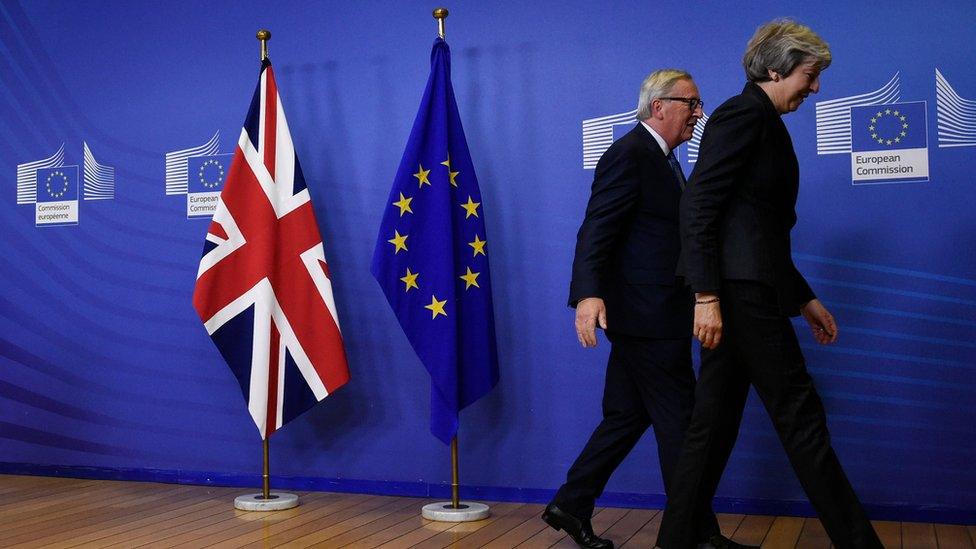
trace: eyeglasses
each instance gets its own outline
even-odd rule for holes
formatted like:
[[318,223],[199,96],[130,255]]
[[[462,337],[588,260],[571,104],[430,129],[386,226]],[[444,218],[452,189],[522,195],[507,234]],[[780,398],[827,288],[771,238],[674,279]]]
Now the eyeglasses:
[[700,107],[703,108],[704,102],[699,98],[668,97],[660,97],[657,99],[675,101],[679,101],[687,104],[690,110],[693,111]]

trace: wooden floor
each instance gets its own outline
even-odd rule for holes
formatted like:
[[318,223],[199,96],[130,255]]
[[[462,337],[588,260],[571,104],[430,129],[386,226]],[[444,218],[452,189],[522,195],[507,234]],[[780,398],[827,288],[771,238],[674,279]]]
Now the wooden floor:
[[[428,499],[314,492],[300,493],[302,505],[295,509],[272,513],[234,511],[232,498],[243,493],[242,489],[125,482],[0,475],[0,547],[49,548],[76,547],[282,547],[429,548],[519,548],[575,547],[571,540],[546,526],[539,518],[543,506],[535,504],[492,503],[493,516],[480,522],[460,524],[430,522],[420,518],[420,508]],[[817,519],[723,514],[719,518],[723,532],[738,541],[770,548],[827,548],[831,545]],[[976,526],[883,522],[874,523],[887,548],[975,548]],[[593,518],[594,530],[625,548],[652,548],[660,520],[659,510],[601,508]]]

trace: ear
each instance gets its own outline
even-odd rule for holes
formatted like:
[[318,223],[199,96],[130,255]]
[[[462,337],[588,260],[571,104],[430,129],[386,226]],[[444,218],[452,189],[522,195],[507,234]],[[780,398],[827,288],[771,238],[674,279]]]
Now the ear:
[[651,110],[653,118],[661,119],[664,117],[661,113],[663,106],[663,101],[659,99],[653,99],[651,105],[652,109]]
[[767,69],[767,72],[769,77],[771,81],[777,82],[780,80],[781,76],[779,73],[771,69]]

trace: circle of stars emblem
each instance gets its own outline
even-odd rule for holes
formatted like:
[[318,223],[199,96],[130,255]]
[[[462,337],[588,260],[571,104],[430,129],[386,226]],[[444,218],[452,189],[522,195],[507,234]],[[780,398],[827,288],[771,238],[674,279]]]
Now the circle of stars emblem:
[[[68,191],[69,185],[69,180],[62,171],[56,170],[47,175],[45,184],[46,192],[53,198],[60,198]],[[52,188],[52,181],[56,178],[61,178],[61,186],[60,190],[55,190],[57,186],[57,183],[54,184],[54,188]]]
[[[201,184],[205,187],[211,189],[215,188],[220,185],[224,177],[224,170],[222,164],[214,159],[208,159],[202,163],[198,171],[198,177]],[[219,177],[213,181],[208,181],[205,176],[205,171],[211,166],[215,167],[219,172]]]
[[[395,208],[395,219],[402,219],[407,224],[394,227],[392,238],[385,240],[394,247],[392,251],[395,256],[403,251],[407,261],[411,258],[407,232],[401,234],[398,229],[403,228],[408,232],[410,225],[410,218],[405,214],[414,214],[414,207],[418,207],[418,212],[423,205],[424,186],[434,187],[446,179],[452,188],[450,192],[451,199],[455,201],[459,184],[458,177],[462,171],[453,169],[450,157],[438,164],[447,167],[446,174],[439,169],[426,169],[418,162],[418,172],[411,174],[417,180],[418,190],[412,197],[405,194],[406,186],[395,194],[400,199],[389,203]],[[432,322],[440,316],[448,317],[451,312],[448,296],[439,300],[433,292],[435,284],[425,281],[419,270],[415,273],[409,265],[399,278],[404,293],[409,294],[411,290],[419,290],[413,294],[418,298],[426,300],[426,295],[430,295],[430,303],[422,306],[430,312]],[[473,292],[487,284],[487,278],[479,280],[483,270],[473,271],[472,267],[479,268],[477,262],[470,265],[464,265],[464,273],[456,272],[457,280],[464,282],[463,290]],[[457,236],[471,248],[471,260],[480,255],[487,257],[486,247],[487,241],[481,238],[476,224],[472,241],[467,241],[468,236]],[[473,195],[468,194],[466,203],[454,202],[465,211],[463,219],[477,218],[472,223],[480,220],[479,210],[482,204],[475,201]],[[421,248],[421,259],[423,256],[423,241],[409,240]],[[416,198],[420,208],[412,203]],[[421,261],[420,269],[424,267],[425,262]],[[460,282],[455,283],[460,290]]]
[[[907,117],[898,110],[886,109],[883,111],[878,111],[870,120],[870,124],[868,128],[872,139],[882,145],[886,145],[890,146],[898,143],[907,136],[907,132],[909,125],[907,121]],[[892,118],[899,124],[899,129],[895,135],[882,135],[878,129],[878,122],[883,120],[886,116]]]

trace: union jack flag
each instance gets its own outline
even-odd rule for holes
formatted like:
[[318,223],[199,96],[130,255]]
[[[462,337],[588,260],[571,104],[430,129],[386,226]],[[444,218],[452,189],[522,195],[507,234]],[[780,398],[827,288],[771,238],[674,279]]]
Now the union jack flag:
[[270,62],[265,61],[216,210],[207,233],[193,297],[194,307],[217,347],[239,382],[252,417],[263,439],[347,382],[349,376],[328,267],[312,204],[290,134]]

